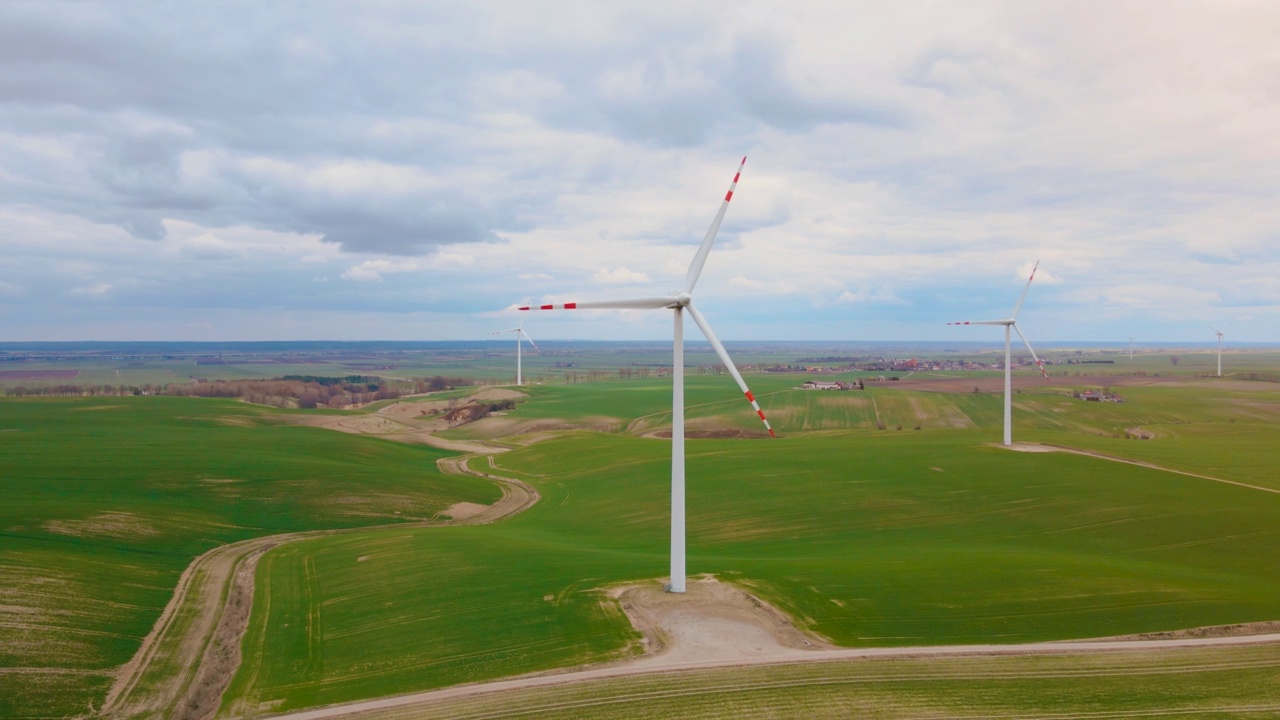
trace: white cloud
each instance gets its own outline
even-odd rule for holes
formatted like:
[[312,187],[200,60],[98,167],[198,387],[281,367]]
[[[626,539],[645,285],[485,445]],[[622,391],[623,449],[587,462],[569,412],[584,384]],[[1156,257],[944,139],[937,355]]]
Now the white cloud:
[[113,287],[111,284],[103,282],[89,286],[73,288],[70,292],[74,295],[88,297],[98,297],[106,295]]
[[[964,297],[966,313],[1007,312],[1037,257],[1042,263],[1022,314],[1074,339],[1152,323],[1148,336],[1199,337],[1180,320],[1188,312],[1258,318],[1238,332],[1268,339],[1280,306],[1276,164],[1280,162],[1280,58],[1272,50],[1280,7],[1264,3],[1098,6],[1083,14],[1071,3],[970,2],[962,6],[758,4],[727,14],[707,4],[578,5],[545,23],[546,8],[514,3],[465,8],[323,5],[301,22],[282,6],[262,5],[247,13],[215,8],[195,24],[183,5],[159,9],[85,2],[83,16],[71,27],[54,7],[0,5],[0,27],[49,42],[16,44],[0,78],[13,97],[0,113],[0,294],[48,329],[104,294],[128,293],[139,311],[307,312],[324,305],[352,313],[402,312],[407,285],[441,328],[467,327],[441,319],[507,305],[513,292],[632,284],[662,292],[678,288],[742,153],[750,157],[697,290],[700,302],[753,297],[762,303],[730,303],[714,318],[721,335],[763,332],[758,313],[772,313],[775,331],[813,337],[866,330],[933,333],[931,313]],[[852,314],[880,324],[859,327],[829,321]],[[423,77],[420,67],[455,68]],[[44,288],[42,304],[23,289]],[[243,44],[261,53],[225,53]]]
[[384,259],[377,260],[368,260],[351,267],[342,274],[341,278],[358,282],[370,282],[382,280],[384,275],[419,270],[419,264],[415,261],[392,261]]
[[615,269],[601,268],[594,274],[593,279],[597,282],[607,284],[629,284],[650,283],[651,281],[647,274],[633,271],[626,267],[619,267]]

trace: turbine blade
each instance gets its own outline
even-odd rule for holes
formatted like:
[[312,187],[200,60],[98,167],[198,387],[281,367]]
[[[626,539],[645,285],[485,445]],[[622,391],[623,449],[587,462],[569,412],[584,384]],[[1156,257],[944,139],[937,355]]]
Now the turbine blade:
[[1026,285],[1014,309],[1011,319],[1016,320],[1021,307],[1029,289],[1031,283],[1034,278],[1035,273],[1038,266],[1038,261],[1036,261],[1034,265]]
[[513,328],[509,329],[491,332],[490,335],[496,335],[509,333],[513,332],[517,332],[520,328]]
[[947,325],[1008,325],[1013,323],[1011,321],[999,320],[994,320],[990,321],[972,321],[948,322]]
[[684,291],[688,293],[692,291],[699,277],[717,234],[730,202],[747,158],[744,156],[718,211],[688,270]]
[[1015,323],[1011,325],[1015,331],[1022,340],[1027,348],[1031,353],[1035,362],[1039,368],[1043,376],[1048,379],[1047,373],[1045,370],[1043,362],[1036,354],[1028,340]]
[[711,344],[713,348],[741,389],[768,431],[771,437],[777,437],[764,414],[727,352],[710,327],[705,319],[691,303],[685,308]]
[[679,302],[678,298],[671,296],[665,297],[577,302],[560,303],[523,306],[516,308],[521,311],[540,310],[608,309],[657,309],[670,307]]
[[538,347],[531,337],[521,328],[519,332],[531,345],[535,350],[538,350]]

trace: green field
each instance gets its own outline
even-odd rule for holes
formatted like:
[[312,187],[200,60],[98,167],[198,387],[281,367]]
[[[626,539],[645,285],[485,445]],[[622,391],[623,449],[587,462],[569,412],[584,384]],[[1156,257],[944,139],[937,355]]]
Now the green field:
[[1182,649],[1173,651],[1046,656],[886,659],[684,671],[499,692],[415,704],[413,708],[362,713],[361,720],[533,717],[595,720],[622,719],[783,717],[828,718],[1029,718],[1048,720],[1075,718],[1167,717],[1273,719],[1280,710],[1280,650],[1272,645],[1259,647]]
[[130,658],[172,594],[179,575],[195,556],[222,543],[283,532],[392,523],[428,518],[457,501],[492,502],[499,493],[489,482],[441,475],[434,464],[441,451],[278,423],[283,413],[235,402],[170,398],[130,397],[87,400],[0,400],[0,656],[4,688],[0,695],[0,717],[59,716],[84,711],[91,701],[99,702],[111,680],[107,674]]
[[[288,423],[302,415],[230,401],[156,397],[0,401],[0,512],[4,541],[0,548],[0,717],[62,717],[101,702],[114,668],[129,658],[171,595],[178,575],[195,555],[226,542],[291,531],[399,524],[288,543],[263,556],[243,665],[225,699],[223,712],[293,708],[423,689],[591,662],[636,652],[636,636],[614,605],[601,602],[600,587],[663,577],[667,566],[669,443],[649,436],[670,423],[670,380],[608,380],[531,385],[516,408],[441,434],[458,439],[487,439],[514,449],[496,458],[498,472],[534,484],[544,499],[524,514],[487,527],[410,527],[458,501],[492,502],[500,491],[485,481],[440,475],[434,462],[445,452]],[[999,437],[1001,394],[924,392],[890,381],[847,393],[796,390],[804,374],[746,374],[781,438],[770,441],[729,376],[689,369],[687,406],[691,434],[745,436],[689,441],[689,569],[736,582],[793,614],[811,631],[851,646],[1023,641],[1098,636],[1280,618],[1279,494],[1080,455],[1011,452],[991,446]],[[1265,488],[1280,488],[1280,384],[1191,379],[1180,383],[1120,387],[1125,404],[1082,403],[1064,386],[1027,386],[1015,395],[1014,438],[1078,448]]]
[[[883,646],[1068,639],[1280,618],[1279,494],[1064,453],[1015,453],[988,445],[998,437],[999,395],[953,395],[878,388],[864,394],[788,391],[778,378],[751,377],[786,437],[771,440],[691,440],[689,444],[689,568],[743,584],[843,646]],[[601,586],[662,577],[667,561],[668,443],[630,435],[577,431],[499,456],[499,471],[535,484],[544,497],[539,506],[494,527],[364,533],[316,540],[272,553],[258,576],[271,595],[256,612],[244,667],[229,697],[243,699],[240,710],[265,704],[282,709],[396,693],[573,664],[632,651],[625,623],[598,600]],[[1130,447],[1175,466],[1184,454],[1229,460],[1243,442],[1254,462],[1233,470],[1232,478],[1276,477],[1280,398],[1272,386],[1243,390],[1161,386],[1132,391],[1126,404],[1083,404],[1060,391],[1019,394],[1015,432],[1063,444],[1112,442],[1115,455]],[[635,381],[539,388],[503,421],[550,417],[582,420],[608,414],[625,424],[638,416],[655,416],[644,428],[659,427],[670,386]],[[692,377],[689,416],[730,428],[757,422],[726,378]],[[1185,434],[1142,441],[1115,438],[1125,427],[1151,421],[1174,424]],[[873,397],[888,430],[875,430],[866,409]],[[1195,437],[1196,454],[1178,450],[1184,437]],[[803,432],[847,423],[861,429]],[[1235,411],[1246,397],[1251,416]]]

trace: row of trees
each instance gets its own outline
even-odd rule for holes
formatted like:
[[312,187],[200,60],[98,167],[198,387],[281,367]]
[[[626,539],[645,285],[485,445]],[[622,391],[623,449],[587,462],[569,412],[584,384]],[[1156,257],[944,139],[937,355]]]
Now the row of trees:
[[405,381],[363,376],[336,378],[312,376],[289,376],[285,378],[232,380],[196,381],[163,385],[87,385],[68,384],[6,387],[4,391],[7,396],[18,397],[62,396],[66,397],[99,396],[160,395],[196,397],[236,398],[250,402],[284,408],[347,408],[381,400],[395,399],[408,394],[434,392],[475,383],[467,378],[436,376]]

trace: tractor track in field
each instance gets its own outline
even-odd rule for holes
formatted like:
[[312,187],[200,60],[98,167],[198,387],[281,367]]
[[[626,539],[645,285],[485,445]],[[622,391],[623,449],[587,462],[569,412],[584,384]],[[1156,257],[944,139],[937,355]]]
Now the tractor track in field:
[[541,499],[536,490],[522,481],[471,469],[468,464],[474,457],[491,456],[506,449],[468,444],[471,454],[441,458],[436,462],[442,472],[480,477],[498,483],[503,495],[494,504],[452,513],[447,509],[440,520],[279,534],[218,546],[195,558],[180,577],[173,596],[131,660],[119,668],[98,716],[111,719],[164,717],[182,720],[199,720],[213,716],[240,663],[240,644],[248,625],[254,587],[254,571],[260,555],[281,544],[314,537],[380,529],[488,524],[524,511]]
[[1055,444],[1019,442],[1007,448],[1015,451],[1028,452],[1062,452],[1090,457],[1125,464],[1133,465],[1175,474],[1192,477],[1269,493],[1280,494],[1280,489],[1264,487],[1199,473],[1176,469],[1150,462],[1129,459],[1100,452],[1081,449]]

